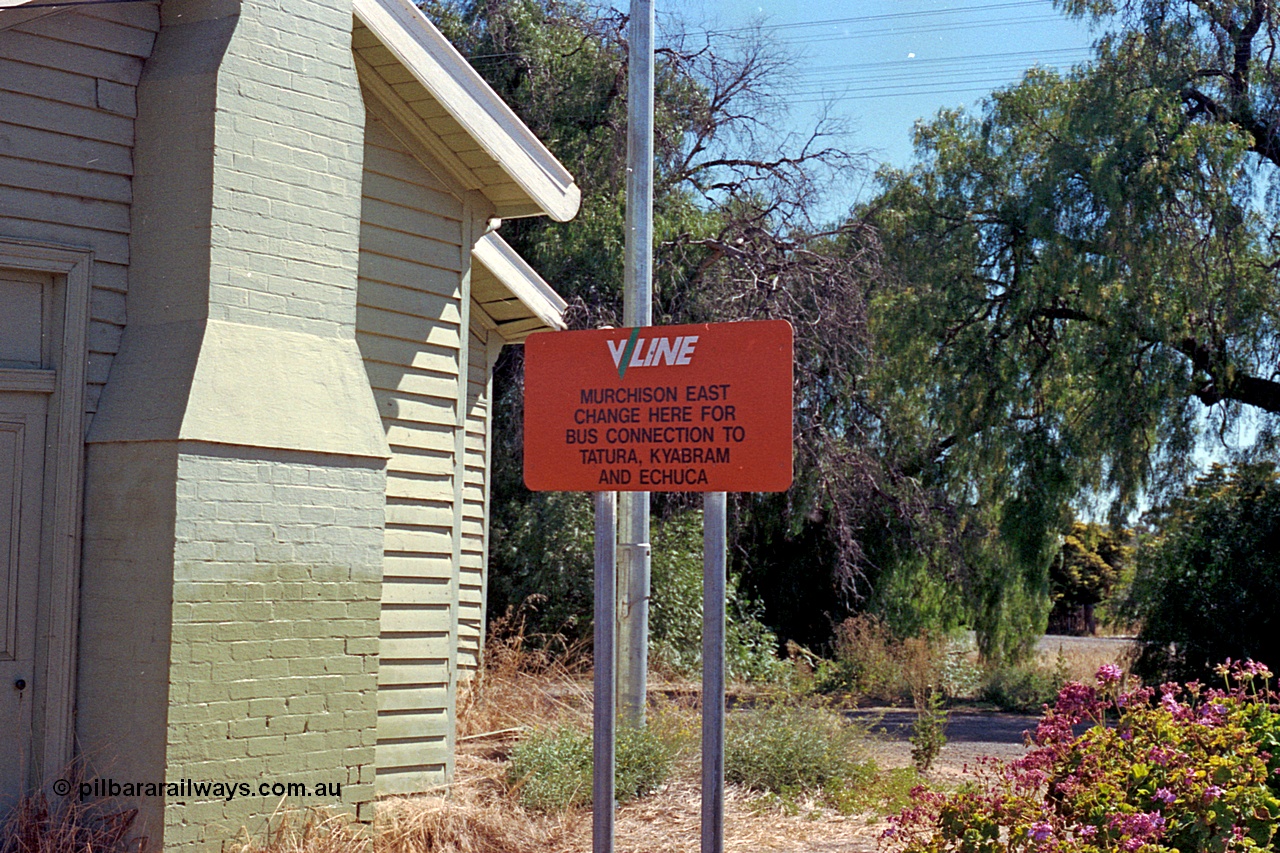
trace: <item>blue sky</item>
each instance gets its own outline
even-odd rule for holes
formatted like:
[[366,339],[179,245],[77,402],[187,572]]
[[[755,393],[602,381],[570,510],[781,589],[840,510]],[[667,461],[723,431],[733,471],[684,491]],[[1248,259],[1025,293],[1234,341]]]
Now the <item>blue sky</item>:
[[797,56],[796,126],[806,126],[823,94],[833,98],[836,114],[849,118],[855,127],[854,142],[896,165],[905,165],[911,156],[910,131],[916,119],[936,113],[939,108],[971,103],[993,87],[1015,81],[1025,69],[1037,64],[1064,68],[1087,58],[1094,35],[1085,23],[1063,17],[1049,0],[753,0],[744,3],[721,0],[655,0],[658,15],[680,14],[689,24],[715,30],[733,29],[761,20],[769,33]]
[[[732,31],[758,22],[797,58],[789,129],[802,133],[811,128],[824,101],[829,102],[832,116],[849,122],[849,147],[867,152],[873,160],[904,168],[912,162],[912,129],[917,120],[935,115],[939,109],[975,105],[988,91],[1017,81],[1026,69],[1035,65],[1065,69],[1088,60],[1097,33],[1084,22],[1068,19],[1055,10],[1052,0],[685,0],[654,0],[659,19],[678,15],[693,30]],[[827,202],[823,215],[834,219],[858,200],[859,191],[871,193],[870,184],[843,189]],[[1202,467],[1225,456],[1215,441],[1195,454]],[[1247,421],[1231,444],[1251,444],[1257,427]],[[630,0],[606,0],[617,9],[628,10]]]
[[[1065,68],[1088,59],[1095,35],[1086,24],[1063,17],[1049,0],[751,0],[742,3],[723,0],[654,0],[658,19],[679,15],[690,28],[724,32],[761,22],[769,35],[796,57],[795,74],[791,84],[789,129],[803,133],[813,126],[826,102],[833,117],[844,120],[850,128],[847,146],[867,152],[874,161],[906,167],[912,160],[911,131],[915,122],[944,108],[972,104],[993,88],[1016,81],[1027,68],[1037,65]],[[853,186],[851,198],[831,199],[826,208],[835,216],[848,207],[861,190]],[[615,7],[626,10],[630,0],[612,0]]]

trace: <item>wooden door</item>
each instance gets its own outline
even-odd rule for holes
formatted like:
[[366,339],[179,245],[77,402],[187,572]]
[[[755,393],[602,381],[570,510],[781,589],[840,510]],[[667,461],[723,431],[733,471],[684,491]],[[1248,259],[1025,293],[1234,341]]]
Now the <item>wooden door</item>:
[[48,394],[37,392],[0,392],[0,734],[0,810],[12,804],[30,781],[35,663],[36,609],[39,575],[46,407]]
[[45,470],[46,419],[56,376],[48,367],[52,309],[52,278],[47,274],[0,269],[0,814],[8,808],[32,782],[33,726],[39,722],[39,713],[33,706],[40,687],[36,682],[37,601],[41,574],[42,517]]

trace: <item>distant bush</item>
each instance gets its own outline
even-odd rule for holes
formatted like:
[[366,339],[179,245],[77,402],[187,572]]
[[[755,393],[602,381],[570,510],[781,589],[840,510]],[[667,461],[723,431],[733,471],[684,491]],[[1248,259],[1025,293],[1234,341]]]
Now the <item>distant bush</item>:
[[1280,476],[1271,462],[1228,468],[1218,465],[1190,486],[1184,494],[1146,516],[1155,532],[1141,541],[1137,555],[1137,571],[1130,595],[1130,613],[1141,621],[1142,651],[1133,669],[1150,683],[1169,678],[1206,678],[1217,660],[1250,658],[1280,667],[1280,613],[1274,604],[1280,597]]
[[992,703],[1002,710],[1021,713],[1039,712],[1045,705],[1053,701],[1067,679],[1065,658],[1060,654],[1053,666],[1036,661],[998,666],[986,672],[979,696],[981,700]]
[[959,640],[941,635],[924,635],[899,639],[885,622],[873,615],[861,614],[846,620],[835,629],[835,660],[820,662],[815,673],[815,690],[826,693],[848,693],[857,701],[871,700],[892,703],[914,703],[939,692],[945,700],[972,696],[979,684],[981,670],[969,659],[972,650]]
[[[520,742],[512,752],[507,771],[507,783],[525,807],[540,811],[554,811],[591,804],[593,792],[592,733],[569,725],[534,731]],[[639,728],[622,727],[617,730],[615,749],[615,796],[620,803],[653,792],[661,786],[670,772],[676,751],[653,727]]]
[[902,675],[901,659],[903,655],[902,645],[886,623],[868,613],[845,619],[835,630],[834,659],[820,667],[817,673],[817,688],[823,692],[848,692],[856,699],[873,699],[892,702],[900,701],[907,697],[909,689]]
[[[654,523],[650,610],[650,655],[654,665],[688,677],[696,676],[701,670],[703,579],[703,530],[701,512],[688,511]],[[725,666],[728,678],[735,681],[764,682],[779,678],[789,667],[777,657],[778,639],[760,620],[758,608],[738,590],[735,578],[729,577],[726,590]]]
[[1076,520],[1063,534],[1062,545],[1049,570],[1050,587],[1053,604],[1048,621],[1048,633],[1084,636],[1097,634],[1099,609],[1109,603],[1114,590],[1125,575],[1132,561],[1132,549],[1128,544],[1133,532],[1126,529],[1115,529]]
[[916,716],[909,739],[913,764],[921,774],[928,771],[946,743],[945,730],[949,715],[944,708],[943,698],[941,692],[932,692],[916,698]]

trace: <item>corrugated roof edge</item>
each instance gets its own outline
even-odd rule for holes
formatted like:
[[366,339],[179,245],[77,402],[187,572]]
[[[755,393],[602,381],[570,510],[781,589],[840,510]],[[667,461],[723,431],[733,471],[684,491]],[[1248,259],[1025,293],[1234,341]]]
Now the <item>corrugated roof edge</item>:
[[572,176],[433,24],[408,0],[354,0],[354,13],[469,134],[552,220],[567,221],[577,213],[581,196]]

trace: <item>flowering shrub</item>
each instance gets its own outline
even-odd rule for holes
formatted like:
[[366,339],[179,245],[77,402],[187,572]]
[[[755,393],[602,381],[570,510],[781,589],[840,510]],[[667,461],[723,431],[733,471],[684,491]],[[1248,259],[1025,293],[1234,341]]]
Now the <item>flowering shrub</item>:
[[912,806],[892,819],[885,844],[904,853],[1091,853],[1098,851],[1210,853],[1270,849],[1280,823],[1280,704],[1269,686],[1270,672],[1259,663],[1228,663],[1218,668],[1225,687],[1210,689],[1197,682],[1119,692],[1120,669],[1109,664],[1099,669],[1093,687],[1074,682],[1063,687],[1053,707],[1047,709],[1032,737],[1033,749],[1021,759],[1007,764],[992,760],[976,768],[976,781],[951,795],[917,787]]

